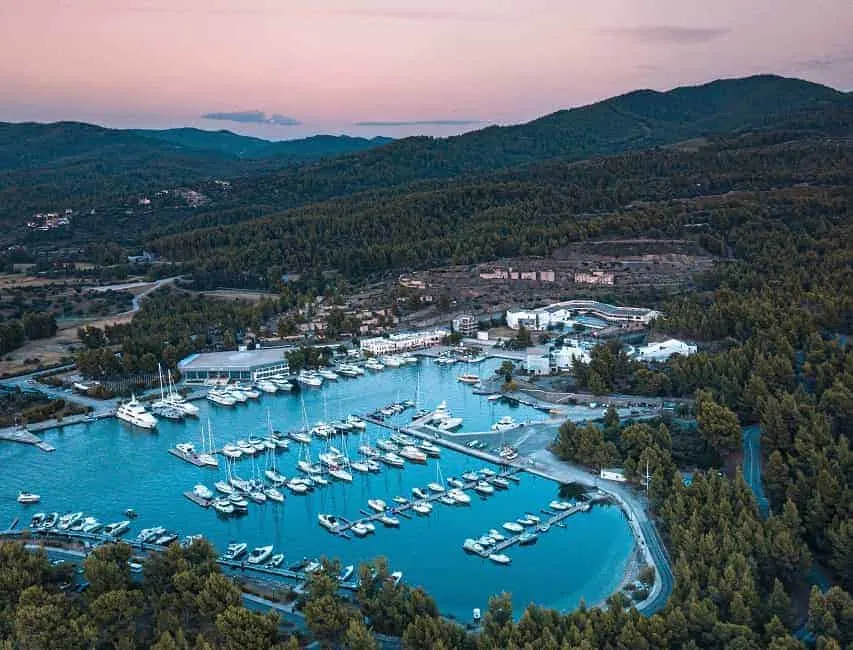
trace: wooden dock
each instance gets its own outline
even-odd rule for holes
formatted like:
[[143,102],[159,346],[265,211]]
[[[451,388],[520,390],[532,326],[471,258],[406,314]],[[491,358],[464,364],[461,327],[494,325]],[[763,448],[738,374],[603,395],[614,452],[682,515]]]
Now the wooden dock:
[[499,553],[519,542],[522,535],[529,533],[543,534],[549,530],[552,526],[557,526],[567,518],[579,512],[587,512],[591,507],[589,503],[585,501],[574,505],[567,509],[553,514],[543,522],[539,522],[536,526],[530,526],[528,530],[511,536],[493,545],[483,549],[478,555],[485,558],[492,554]]
[[199,496],[190,491],[188,491],[183,493],[186,498],[200,506],[204,508],[208,508],[212,503],[212,499],[206,499]]

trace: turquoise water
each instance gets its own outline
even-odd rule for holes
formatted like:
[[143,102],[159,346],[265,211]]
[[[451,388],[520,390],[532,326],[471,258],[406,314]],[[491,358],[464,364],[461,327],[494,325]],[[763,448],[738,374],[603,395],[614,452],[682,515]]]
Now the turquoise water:
[[[202,533],[221,549],[231,540],[245,541],[251,546],[272,544],[285,555],[285,564],[322,555],[339,558],[345,565],[384,554],[409,584],[421,585],[436,598],[442,612],[468,621],[473,607],[485,607],[489,594],[510,590],[518,611],[531,602],[564,610],[573,609],[582,599],[591,604],[606,598],[618,586],[634,542],[620,509],[602,506],[569,518],[565,529],[554,528],[534,546],[509,548],[513,563],[506,568],[464,553],[460,547],[465,537],[477,537],[529,511],[537,512],[557,496],[558,484],[523,473],[519,484],[484,499],[472,493],[471,507],[435,505],[431,516],[402,519],[400,529],[377,528],[376,535],[349,541],[331,536],[317,525],[317,513],[326,512],[355,519],[371,497],[389,501],[437,478],[437,460],[368,476],[355,473],[353,484],[336,483],[303,497],[288,493],[284,504],[251,505],[246,517],[224,519],[181,496],[199,481],[211,486],[225,471],[194,467],[168,454],[167,449],[184,440],[199,443],[200,425],[210,416],[218,444],[265,432],[267,408],[275,429],[288,430],[301,427],[301,400],[293,395],[278,394],[226,410],[198,400],[202,418],[177,424],[162,420],[156,433],[143,432],[111,419],[46,432],[44,438],[58,449],[49,455],[27,446],[11,444],[0,445],[0,459],[6,478],[0,491],[0,526],[19,516],[25,524],[32,512],[82,510],[106,522],[123,519],[122,511],[131,506],[140,514],[128,536],[145,527],[161,525],[183,534]],[[528,407],[490,402],[456,380],[462,366],[440,367],[427,360],[415,365],[302,391],[309,421],[338,418],[349,413],[363,413],[396,401],[414,398],[419,384],[422,407],[431,408],[444,399],[453,413],[464,418],[463,431],[485,431],[502,415],[512,415],[517,421],[542,419],[543,414]],[[443,448],[439,466],[444,478],[484,466],[482,462]],[[296,445],[277,455],[280,472],[295,475]],[[21,506],[14,500],[19,490],[34,491],[43,497],[39,506]],[[499,362],[490,360],[474,368],[482,376],[493,371]],[[251,460],[237,462],[237,472],[244,477],[251,476]],[[351,457],[359,444],[357,434],[348,439]],[[389,432],[369,425],[372,440]],[[325,444],[316,440],[311,448],[314,460]],[[410,419],[411,409],[396,418],[401,423]]]

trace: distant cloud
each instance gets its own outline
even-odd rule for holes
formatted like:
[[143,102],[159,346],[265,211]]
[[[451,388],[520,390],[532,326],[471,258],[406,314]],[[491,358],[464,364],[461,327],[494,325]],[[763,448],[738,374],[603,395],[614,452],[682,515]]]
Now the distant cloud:
[[825,55],[797,62],[797,67],[799,68],[812,70],[827,69],[833,68],[839,66],[844,66],[853,63],[853,51],[843,52],[835,54]]
[[500,22],[506,20],[509,16],[488,12],[474,12],[439,10],[423,8],[404,9],[392,8],[375,8],[373,9],[341,9],[331,10],[332,14],[357,17],[415,21],[452,21],[475,22]]
[[609,29],[604,31],[612,34],[626,36],[638,42],[648,44],[672,44],[676,45],[706,43],[717,39],[730,32],[730,28],[716,28],[669,26],[655,26]]
[[447,119],[443,120],[424,120],[402,121],[362,121],[353,123],[356,126],[379,127],[414,126],[460,126],[480,124],[481,120],[460,120]]
[[300,121],[293,118],[278,114],[267,115],[265,112],[253,110],[254,111],[216,112],[209,113],[202,115],[202,119],[229,121],[242,123],[263,124],[269,124],[283,126],[293,126],[303,124]]

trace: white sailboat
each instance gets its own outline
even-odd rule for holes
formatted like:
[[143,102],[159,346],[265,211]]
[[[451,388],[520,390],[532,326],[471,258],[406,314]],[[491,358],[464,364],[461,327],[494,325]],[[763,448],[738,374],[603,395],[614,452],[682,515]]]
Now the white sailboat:
[[203,465],[211,467],[218,467],[219,462],[215,454],[215,448],[213,440],[212,425],[208,417],[208,422],[207,435],[205,435],[205,430],[203,425],[201,429],[202,447],[202,453],[198,454],[197,459]]

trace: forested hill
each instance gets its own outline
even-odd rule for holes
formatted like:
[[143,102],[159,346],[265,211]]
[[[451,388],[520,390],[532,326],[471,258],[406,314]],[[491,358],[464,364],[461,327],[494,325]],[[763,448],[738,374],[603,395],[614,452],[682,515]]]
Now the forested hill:
[[702,86],[680,88],[668,92],[638,91],[580,108],[558,112],[522,125],[489,128],[443,139],[412,137],[364,152],[291,167],[271,174],[242,178],[235,186],[234,197],[284,209],[376,188],[384,188],[427,180],[444,180],[466,175],[481,175],[525,164],[533,164],[553,159],[577,160],[749,130],[768,129],[838,135],[849,135],[853,96],[807,81],[771,76],[716,81]]

